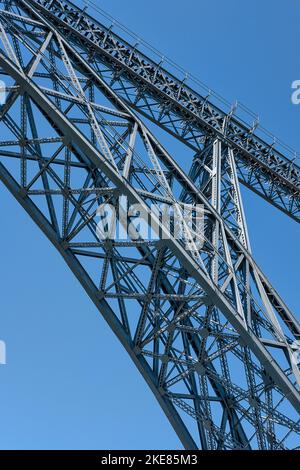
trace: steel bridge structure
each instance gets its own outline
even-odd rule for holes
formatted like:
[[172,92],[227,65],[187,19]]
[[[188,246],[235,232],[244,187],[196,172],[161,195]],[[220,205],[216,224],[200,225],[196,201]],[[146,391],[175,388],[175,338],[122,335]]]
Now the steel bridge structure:
[[[6,84],[6,99],[0,107],[0,179],[58,251],[121,343],[144,378],[186,449],[300,449],[300,373],[297,358],[300,336],[300,324],[253,258],[242,201],[240,185],[244,185],[296,221],[300,221],[300,168],[290,155],[259,133],[257,125],[248,125],[232,110],[224,111],[208,97],[196,91],[161,62],[152,59],[136,45],[125,40],[111,28],[67,0],[1,0],[0,5],[0,80]],[[103,220],[101,207],[115,207],[116,223],[123,227],[130,220],[127,239],[99,237],[99,220]],[[202,232],[187,222],[184,209],[187,205],[192,209],[202,207]],[[139,229],[151,219],[157,226],[156,237],[146,238]],[[162,207],[174,210],[170,225],[162,217]],[[173,229],[179,221],[183,236],[178,237]],[[128,212],[129,205],[140,209]]]

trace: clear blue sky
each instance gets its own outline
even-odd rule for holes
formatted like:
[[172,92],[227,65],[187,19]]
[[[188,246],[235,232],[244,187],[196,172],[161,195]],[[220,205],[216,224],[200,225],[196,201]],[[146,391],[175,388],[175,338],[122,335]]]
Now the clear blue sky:
[[[57,253],[2,186],[0,192],[1,223],[0,238],[1,253],[0,274],[0,339],[6,340],[8,365],[0,367],[0,448],[9,449],[53,448],[148,449],[181,448],[180,443],[150,392],[111,332]],[[231,101],[238,99],[258,113],[264,125],[296,149],[300,150],[300,106],[291,105],[291,81],[300,79],[299,32],[300,2],[296,0],[254,0],[247,2],[236,0],[150,0],[101,0],[98,4],[138,34]],[[253,249],[258,261],[288,304],[299,318],[299,271],[300,259],[299,250],[300,226],[247,191],[244,195]]]

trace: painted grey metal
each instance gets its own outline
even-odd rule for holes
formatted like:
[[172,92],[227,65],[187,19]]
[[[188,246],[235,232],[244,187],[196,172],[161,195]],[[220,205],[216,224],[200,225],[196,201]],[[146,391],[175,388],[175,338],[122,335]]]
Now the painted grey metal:
[[56,27],[63,33],[67,32],[68,38],[76,44],[89,48],[91,56],[98,63],[98,71],[110,71],[106,78],[113,89],[137,110],[198,152],[202,150],[207,137],[216,136],[231,145],[235,152],[238,175],[242,183],[294,219],[299,221],[300,205],[300,168],[293,158],[287,157],[278,150],[276,140],[265,141],[255,133],[256,122],[251,127],[235,117],[234,110],[226,113],[211,103],[208,96],[201,96],[185,84],[185,79],[178,79],[164,68],[162,64],[156,63],[139,51],[137,47],[128,43],[108,28],[67,0],[30,0],[34,4],[38,4],[46,17],[55,23]]
[[[269,147],[268,162],[260,144],[255,159],[249,140],[237,142],[227,128],[238,126],[233,116],[223,116],[224,130],[217,129],[216,111],[214,125],[199,115],[192,125],[203,129],[193,143],[186,135],[176,136],[197,151],[187,174],[148,128],[143,118],[147,111],[129,98],[125,77],[130,73],[132,96],[141,88],[142,67],[131,62],[139,56],[138,50],[132,51],[116,77],[116,65],[128,50],[109,30],[100,44],[92,25],[83,31],[83,23],[92,20],[66,1],[16,0],[0,2],[0,73],[8,85],[8,99],[0,109],[0,178],[61,254],[111,328],[118,337],[150,387],[185,448],[222,449],[283,449],[299,447],[300,373],[296,359],[300,330],[299,323],[254,261],[252,255],[239,185],[248,171],[255,174],[261,188],[272,179],[272,191],[262,196],[297,220],[297,210],[293,162],[289,180],[281,169],[287,159]],[[99,208],[109,204],[117,209],[117,220],[122,227],[127,219],[126,205],[120,203],[126,195],[129,204],[139,204],[139,222],[148,225],[150,213],[159,231],[159,236],[153,239],[144,238],[135,223],[129,224],[128,239],[99,240]],[[172,206],[187,239],[196,238],[187,248],[186,240],[177,237],[158,215],[161,204]],[[186,224],[183,210],[184,204],[203,207],[203,231],[197,234]],[[167,102],[156,82],[151,91],[152,100],[163,109]],[[139,57],[148,75],[147,81],[158,80],[158,74],[167,73],[161,69],[155,72]],[[182,98],[187,91],[183,84],[173,104],[179,114],[183,111]],[[192,121],[186,112],[181,118],[188,127]],[[168,128],[161,120],[151,116],[158,126]],[[133,223],[138,214],[131,214],[129,221]],[[97,25],[97,35],[106,30]],[[143,86],[144,100],[149,91]],[[252,178],[250,186],[257,191]]]

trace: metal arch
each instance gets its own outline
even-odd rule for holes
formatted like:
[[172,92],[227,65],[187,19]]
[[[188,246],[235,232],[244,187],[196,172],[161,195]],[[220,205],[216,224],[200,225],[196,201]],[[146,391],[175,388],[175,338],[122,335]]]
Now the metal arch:
[[[272,301],[280,306],[281,311],[284,315],[283,319],[292,330],[295,335],[300,337],[300,325],[281,298],[257,265],[251,255],[247,246],[243,246],[240,241],[227,225],[225,225],[225,230],[228,236],[235,245],[238,251],[243,251],[244,255],[258,272],[260,277],[268,292],[269,297],[273,299]],[[118,95],[95,71],[79,54],[78,52],[72,49],[69,44],[65,44],[68,49],[68,54],[76,60],[77,67],[81,67],[84,72],[93,78],[105,96],[121,111],[122,111],[140,126],[144,126],[141,120],[134,114],[130,108]],[[207,204],[214,217],[221,223],[222,217],[214,207],[199,193],[198,189],[191,179],[187,177],[178,164],[166,151],[157,139],[150,133],[148,134],[151,144],[166,166],[171,171],[176,174],[187,191],[192,192],[198,202]]]
[[26,211],[32,219],[59,252],[72,272],[78,280],[97,308],[121,343],[144,378],[174,429],[183,445],[186,449],[195,450],[197,446],[180,417],[174,405],[160,393],[157,387],[153,373],[146,362],[143,357],[136,355],[130,338],[118,320],[108,302],[104,299],[99,299],[95,286],[70,249],[66,249],[61,239],[58,238],[57,234],[48,221],[32,202],[28,196],[24,196],[20,187],[7,171],[4,166],[0,163],[0,179],[19,203]]
[[[37,50],[32,49],[33,57],[28,66],[22,63],[22,54],[17,42],[20,36],[22,46],[26,41],[26,31],[17,33],[8,21],[4,29],[14,36],[16,54],[5,37],[6,53],[0,53],[0,64],[5,72],[16,81],[2,117],[6,127],[16,135],[23,153],[14,157],[20,159],[22,171],[20,186],[1,163],[1,178],[15,196],[66,258],[73,253],[67,262],[120,339],[147,380],[186,448],[195,448],[197,444],[178,413],[178,409],[183,410],[197,421],[202,448],[227,447],[251,448],[251,437],[247,436],[241,423],[240,404],[233,392],[234,382],[230,383],[225,358],[234,347],[238,358],[244,360],[248,384],[245,391],[237,387],[235,393],[248,401],[253,410],[244,416],[253,424],[259,448],[284,445],[272,430],[272,420],[268,421],[268,414],[294,431],[298,432],[299,424],[284,417],[273,403],[259,402],[254,375],[266,372],[265,383],[266,394],[271,400],[270,391],[279,387],[298,411],[300,411],[299,392],[290,379],[293,373],[296,380],[298,371],[292,368],[290,343],[281,332],[280,319],[292,336],[297,337],[300,326],[254,263],[241,230],[244,221],[236,180],[236,171],[230,149],[217,140],[208,143],[203,156],[205,167],[192,182],[140,121],[107,86],[106,93],[119,108],[117,117],[127,119],[133,132],[126,132],[130,137],[124,167],[121,173],[122,161],[110,162],[110,154],[119,141],[113,141],[101,151],[95,140],[104,138],[107,145],[111,137],[104,131],[108,121],[95,120],[95,105],[93,95],[86,101],[81,81],[87,85],[81,71],[88,66],[54,30],[56,42],[54,52],[49,29],[40,17],[43,33],[39,36],[44,42],[38,41]],[[68,204],[77,188],[70,186],[70,152],[78,157],[76,163],[88,167],[91,174],[100,169],[98,177],[110,185],[108,189],[95,182],[91,191],[126,193],[131,201],[138,202],[149,212],[147,201],[150,193],[133,184],[131,172],[135,135],[137,130],[151,152],[159,174],[164,175],[162,164],[183,188],[180,200],[185,201],[185,197],[203,201],[214,236],[209,241],[214,268],[209,274],[211,262],[203,252],[199,253],[204,267],[173,237],[158,246],[155,258],[149,250],[147,243],[141,240],[138,251],[143,253],[142,261],[153,270],[147,292],[138,292],[138,278],[130,289],[121,282],[134,269],[130,269],[121,275],[113,273],[117,290],[113,294],[106,289],[108,249],[103,253],[86,251],[69,243],[65,223],[61,234],[57,221],[56,206],[51,195],[60,194]],[[53,61],[56,54],[61,56],[70,80],[77,89],[77,97],[70,90],[61,95],[55,87],[57,76],[53,76],[53,90],[45,89],[33,81],[38,75],[37,68],[47,50]],[[25,99],[32,101],[59,135],[58,141],[66,150],[65,160],[58,161],[59,148],[47,162],[42,155],[41,146],[45,141],[54,142],[55,138],[42,138],[34,127],[29,104],[24,108]],[[167,328],[163,316],[158,318],[158,325],[152,315],[151,308],[162,295],[173,311],[185,309],[185,315],[175,325],[182,336],[184,360],[176,354],[173,329],[175,319]],[[96,288],[85,270],[76,261],[74,255],[104,257],[100,288]],[[143,305],[135,336],[129,336],[124,300],[129,295]],[[217,427],[217,415],[213,415],[207,402],[209,393],[202,371],[205,364],[208,379],[221,399],[223,410],[222,423]],[[172,384],[167,385],[166,374],[170,361],[180,373],[189,393],[171,393]],[[22,96],[22,131],[19,135],[18,125],[9,119],[9,110],[16,89]],[[263,319],[254,305],[249,290],[249,270],[253,274],[268,320]],[[176,275],[180,285],[177,293],[170,283],[170,265],[160,256],[162,248],[182,266]],[[270,345],[280,349],[288,356],[291,368],[288,374],[277,364],[276,355],[272,356],[266,349]],[[87,110],[88,114],[75,119],[60,110],[61,100],[68,101],[79,108]],[[234,328],[232,336],[212,328],[218,321],[217,309],[223,312]],[[33,149],[37,154],[40,169],[27,186],[24,165],[34,158]],[[202,329],[198,331],[193,323],[196,307],[192,306],[195,295],[207,308],[206,314],[200,318]],[[49,208],[50,224],[32,202],[34,194],[44,195]],[[206,357],[205,344],[210,333],[223,338],[213,355]],[[113,315],[108,303],[109,298],[118,298],[122,321]],[[150,319],[154,351],[142,349],[148,340],[145,324]],[[92,218],[87,219],[81,204],[73,198],[72,202],[81,216],[81,226],[88,225]],[[260,325],[277,338],[267,341],[252,324],[252,319],[256,327]],[[174,197],[166,177],[156,181],[167,193],[167,197]],[[89,125],[92,135],[90,140],[77,128],[75,122]],[[64,166],[65,174],[62,183],[53,169],[55,164]],[[193,277],[197,281],[191,293],[185,293],[185,282]],[[155,173],[155,165],[151,166],[151,157],[148,166],[132,168],[136,171]],[[169,354],[161,354],[154,346],[159,338]],[[0,142],[0,155],[12,157],[12,152],[5,151],[6,142]],[[222,359],[223,373],[218,372],[213,366],[218,357]],[[26,111],[33,136],[28,138],[24,116]],[[48,177],[53,177],[61,186],[56,191],[49,184]],[[165,270],[165,277],[159,280],[159,290],[153,288],[158,281],[160,268]],[[43,187],[35,192],[31,188],[40,177]],[[260,367],[250,358],[251,350],[259,360]],[[197,360],[190,362],[191,349],[195,350]],[[199,376],[204,400],[195,382]],[[216,201],[221,197],[227,204],[221,208]],[[227,220],[229,213],[236,212],[236,220]],[[153,363],[153,371],[146,360],[149,354]],[[219,252],[217,241],[222,242],[224,253]],[[64,204],[63,216],[68,220],[67,208]],[[96,83],[96,78],[90,70],[87,74]],[[221,159],[222,167],[215,171],[216,165]],[[230,424],[230,433],[225,427],[227,419]],[[267,411],[267,426],[262,413]],[[85,186],[79,190],[81,194],[88,190]],[[118,120],[111,125],[125,125]],[[162,198],[153,192],[151,198]],[[183,397],[193,403],[192,408]],[[32,67],[36,70],[30,78]],[[240,280],[244,275],[245,286]],[[142,260],[134,260],[137,266]],[[204,180],[206,188],[200,187]],[[202,294],[197,293],[202,285]],[[217,271],[222,271],[220,278]]]

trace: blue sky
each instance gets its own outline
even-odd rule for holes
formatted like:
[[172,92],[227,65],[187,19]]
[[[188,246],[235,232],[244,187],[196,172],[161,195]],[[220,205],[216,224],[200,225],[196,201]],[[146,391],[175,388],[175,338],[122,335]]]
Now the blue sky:
[[[57,253],[5,189],[0,187],[1,228],[0,233],[1,258],[0,269],[0,339],[6,340],[8,365],[0,367],[0,448],[9,449],[54,448],[147,449],[181,448],[180,443],[150,392],[107,326]],[[153,0],[149,2],[138,0],[102,0],[98,4],[147,41],[195,75],[230,101],[239,100],[259,114],[262,124],[300,152],[300,106],[291,105],[291,82],[300,78],[300,57],[298,53],[300,2],[293,0],[280,1],[200,0]],[[252,245],[256,259],[299,319],[299,243],[300,229],[298,225],[248,191],[243,191]]]

